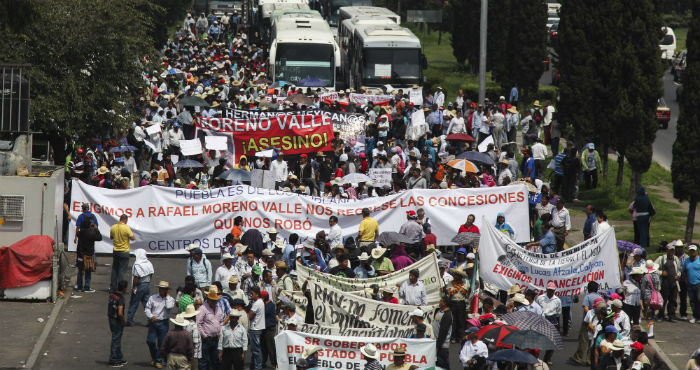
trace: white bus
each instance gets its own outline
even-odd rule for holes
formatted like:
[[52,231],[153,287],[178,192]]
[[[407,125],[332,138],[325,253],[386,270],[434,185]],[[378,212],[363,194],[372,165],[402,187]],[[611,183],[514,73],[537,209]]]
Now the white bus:
[[285,81],[299,87],[318,87],[334,91],[336,83],[336,70],[340,65],[340,50],[326,21],[309,14],[290,14],[275,18],[269,53],[270,76],[273,81]]
[[356,17],[364,17],[387,18],[391,19],[395,24],[400,25],[401,23],[401,19],[399,15],[388,9],[380,7],[370,6],[349,6],[345,7],[341,7],[338,11],[339,23],[342,23],[344,20]]
[[259,41],[266,45],[270,43],[270,35],[271,19],[272,13],[276,10],[310,10],[307,0],[258,0],[258,6],[256,23],[254,28],[257,32]]
[[387,24],[385,25],[360,25],[355,28],[353,36],[347,43],[348,62],[343,66],[346,79],[347,87],[358,90],[362,87],[377,88],[388,84],[394,87],[408,87],[415,84],[422,85],[423,81],[422,71],[426,65],[426,59],[422,53],[420,41],[410,30],[395,24]]

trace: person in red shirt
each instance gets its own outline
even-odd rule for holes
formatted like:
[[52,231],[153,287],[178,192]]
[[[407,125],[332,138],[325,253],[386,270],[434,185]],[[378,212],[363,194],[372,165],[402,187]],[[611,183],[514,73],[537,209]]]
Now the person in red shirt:
[[467,218],[466,223],[460,226],[458,232],[458,233],[467,232],[480,233],[479,229],[475,224],[474,226],[475,217],[473,214],[469,214]]
[[367,174],[366,173],[368,169],[368,162],[366,159],[366,155],[364,152],[360,152],[358,155],[361,160],[360,167],[359,165],[358,172],[365,174]]
[[344,171],[346,167],[346,162],[339,162],[337,170],[335,171],[334,178],[342,179],[344,176]]
[[382,296],[380,301],[396,304],[400,303],[399,302],[397,298],[392,296],[394,293],[392,288],[390,287],[385,287],[381,289]]

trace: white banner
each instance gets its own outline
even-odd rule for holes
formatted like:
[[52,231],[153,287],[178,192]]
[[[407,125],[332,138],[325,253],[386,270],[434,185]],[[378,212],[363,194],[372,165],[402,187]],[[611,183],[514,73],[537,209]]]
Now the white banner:
[[388,104],[391,99],[393,99],[393,95],[376,95],[362,94],[352,93],[348,96],[350,101],[358,104],[363,105],[367,104],[368,102],[372,102],[376,105],[383,105]]
[[[305,324],[298,324],[295,331],[310,334],[340,336],[363,337],[392,338],[407,338],[415,333],[415,326],[395,326],[387,327],[365,328],[341,328],[303,323]],[[287,329],[280,323],[278,326],[278,332],[280,333]]]
[[614,228],[564,251],[550,254],[544,254],[531,252],[516,244],[492,226],[481,227],[481,237],[479,247],[480,276],[482,281],[490,283],[500,289],[506,290],[516,284],[540,291],[544,291],[548,282],[553,281],[557,284],[556,294],[560,296],[577,295],[583,292],[589,281],[599,282],[601,292],[620,287],[620,280],[618,258]]
[[229,150],[228,142],[228,138],[225,136],[213,136],[205,136],[205,146],[207,150]]
[[[397,304],[375,300],[357,295],[352,295],[324,284],[311,281],[306,285],[310,293],[314,312],[314,322],[320,325],[342,328],[348,328],[352,327],[363,328],[401,326],[409,326],[413,324],[410,314],[417,306]],[[419,306],[425,314],[425,325],[430,325],[433,320],[433,314],[438,305]]]
[[397,231],[406,220],[405,211],[422,208],[431,220],[432,230],[437,237],[438,245],[447,245],[470,213],[480,220],[484,217],[491,223],[495,223],[497,212],[504,212],[507,221],[515,231],[517,242],[529,241],[527,189],[522,184],[503,187],[435,190],[431,189],[411,190],[384,197],[373,197],[361,200],[327,199],[241,185],[204,190],[149,186],[126,190],[117,190],[94,187],[81,182],[73,181],[70,210],[72,216],[68,250],[74,251],[77,245],[73,242],[76,219],[83,203],[88,203],[97,219],[104,240],[94,244],[98,253],[109,253],[113,250],[108,229],[117,222],[121,213],[129,216],[128,224],[134,232],[136,240],[131,243],[132,247],[145,249],[150,253],[185,253],[184,248],[194,241],[198,241],[206,253],[219,253],[218,249],[233,226],[233,217],[240,216],[244,218],[243,229],[255,228],[264,231],[270,227],[276,227],[285,239],[292,233],[300,234],[302,240],[328,228],[328,219],[332,214],[338,217],[344,238],[357,235],[363,207],[369,208],[372,216],[380,225],[379,231]]
[[414,103],[415,106],[422,106],[423,102],[423,95],[422,86],[421,88],[413,89],[410,90],[409,97],[411,103]]
[[[370,288],[374,283],[381,287],[390,286],[396,287],[408,280],[410,270],[414,269],[418,269],[420,273],[420,279],[424,284],[426,289],[427,299],[429,304],[438,304],[441,294],[441,290],[443,286],[443,281],[439,270],[438,261],[436,254],[432,253],[430,255],[405,268],[386,275],[372,278],[362,279],[353,279],[335,276],[313,270],[301,265],[297,264],[297,278],[300,284],[307,280],[310,276],[316,282],[324,285],[328,285],[342,291],[355,293]],[[398,298],[398,288],[394,296]]]
[[319,356],[317,368],[341,370],[363,370],[366,362],[359,349],[369,343],[374,344],[378,350],[378,360],[382,365],[387,366],[393,362],[393,351],[397,348],[404,348],[407,355],[405,359],[406,364],[416,366],[420,369],[435,367],[436,353],[435,339],[415,339],[393,338],[357,337],[322,335],[311,334],[295,331],[283,331],[275,337],[276,356],[279,370],[296,370],[296,360],[300,358],[305,348],[315,344],[322,347]]
[[386,185],[390,186],[392,178],[392,168],[370,168],[368,175],[373,182],[373,186],[380,188]]

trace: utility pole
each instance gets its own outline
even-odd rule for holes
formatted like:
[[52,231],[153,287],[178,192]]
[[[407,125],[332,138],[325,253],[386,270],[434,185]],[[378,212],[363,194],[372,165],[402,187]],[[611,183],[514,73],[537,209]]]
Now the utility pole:
[[480,27],[480,46],[479,69],[479,91],[478,104],[483,104],[485,97],[486,73],[486,63],[487,41],[487,30],[488,8],[488,0],[481,0]]

